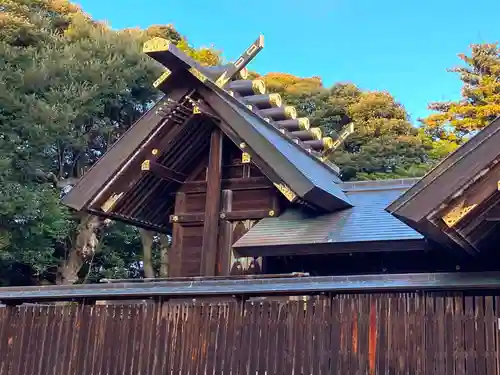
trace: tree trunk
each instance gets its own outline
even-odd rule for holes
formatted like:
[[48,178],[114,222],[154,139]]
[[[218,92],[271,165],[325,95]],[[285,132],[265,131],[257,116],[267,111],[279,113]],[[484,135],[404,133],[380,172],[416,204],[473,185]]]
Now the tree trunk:
[[168,257],[169,246],[169,242],[168,238],[166,234],[159,234],[160,244],[160,268],[159,275],[161,278],[165,278],[169,276],[168,273],[169,264]]
[[95,252],[98,242],[96,232],[101,223],[99,217],[89,214],[85,214],[81,219],[77,229],[76,237],[73,248],[71,249],[68,257],[60,270],[62,284],[74,284],[78,279],[78,273],[86,260],[91,259]]
[[144,278],[155,278],[152,262],[152,258],[153,236],[153,232],[140,228],[139,227],[139,232],[141,239],[143,251],[143,256]]

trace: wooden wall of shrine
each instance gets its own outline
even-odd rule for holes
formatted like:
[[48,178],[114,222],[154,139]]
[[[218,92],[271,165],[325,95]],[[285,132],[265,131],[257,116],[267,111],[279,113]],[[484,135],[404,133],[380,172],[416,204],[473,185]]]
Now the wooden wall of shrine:
[[250,161],[244,153],[216,128],[211,137],[210,154],[194,168],[190,177],[176,193],[174,213],[169,217],[172,224],[173,245],[169,259],[171,277],[206,276],[261,273],[263,265],[261,258],[250,258],[238,257],[232,250],[232,245],[256,223],[261,219],[278,215],[286,203],[274,186]]

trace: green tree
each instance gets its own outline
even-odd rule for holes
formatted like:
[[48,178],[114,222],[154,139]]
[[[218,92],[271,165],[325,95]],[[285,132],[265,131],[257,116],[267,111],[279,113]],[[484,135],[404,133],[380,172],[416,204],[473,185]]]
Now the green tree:
[[450,72],[458,73],[463,84],[461,100],[451,102],[437,102],[429,104],[429,109],[436,111],[422,121],[428,133],[435,138],[452,143],[460,144],[477,131],[482,129],[500,114],[500,49],[497,43],[493,44],[472,44],[470,55],[462,54],[458,55],[464,65],[450,69]]
[[[142,53],[142,42],[153,36],[162,36],[171,40],[188,53],[208,65],[220,62],[220,53],[209,49],[195,49],[171,26],[154,26],[146,30],[132,29],[115,31],[103,24],[93,20],[75,5],[65,0],[2,0],[0,19],[0,184],[0,269],[14,272],[3,281],[8,284],[23,264],[24,283],[30,283],[40,278],[55,279],[57,273],[61,274],[64,282],[74,282],[81,268],[95,260],[100,238],[107,238],[106,233],[114,228],[91,215],[73,215],[58,203],[61,192],[70,187],[106,150],[160,95],[150,84],[161,74],[162,68]],[[106,274],[106,267],[112,269],[122,266],[103,261],[101,271]],[[116,243],[128,237],[115,235]],[[122,258],[125,265],[130,264],[129,257]]]
[[279,92],[288,102],[296,107],[300,115],[309,117],[312,126],[321,127],[325,134],[335,137],[341,129],[349,123],[353,123],[355,130],[342,147],[331,155],[330,159],[341,168],[343,180],[417,177],[421,176],[442,156],[440,152],[432,152],[435,143],[424,133],[411,125],[406,111],[389,93],[362,91],[352,83],[339,83],[328,89],[324,88],[320,79],[316,77],[304,79],[287,74],[273,73],[262,77],[270,91]]

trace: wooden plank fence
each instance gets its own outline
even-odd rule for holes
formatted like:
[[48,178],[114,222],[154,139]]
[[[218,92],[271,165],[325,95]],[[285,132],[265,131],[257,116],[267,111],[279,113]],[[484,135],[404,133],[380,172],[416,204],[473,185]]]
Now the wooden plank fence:
[[75,303],[67,305],[34,305],[0,308],[0,375],[90,375],[229,374],[367,374],[499,375],[499,338],[500,298],[495,296],[427,293],[348,294],[316,297],[306,300],[276,300],[248,301],[174,303],[165,301],[145,304],[84,305]]

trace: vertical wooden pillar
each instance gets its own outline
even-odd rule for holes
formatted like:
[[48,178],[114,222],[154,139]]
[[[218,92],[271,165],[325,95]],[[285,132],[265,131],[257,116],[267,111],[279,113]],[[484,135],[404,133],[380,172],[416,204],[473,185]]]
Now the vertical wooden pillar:
[[[217,276],[228,276],[230,273],[230,261],[233,241],[232,240],[233,236],[232,235],[233,230],[231,222],[222,218],[220,219],[219,226],[219,236],[217,254]],[[222,195],[221,210],[224,212],[230,212],[232,209],[232,204],[233,192],[230,190],[223,190]]]
[[[168,273],[169,277],[178,277],[182,276],[182,256],[183,240],[184,236],[182,224],[178,223],[173,223],[172,236],[173,241],[171,250],[169,254],[169,268]],[[185,212],[186,200],[186,194],[181,192],[176,193],[174,213],[181,213]]]
[[211,135],[209,161],[207,173],[207,187],[203,234],[203,241],[202,248],[200,272],[202,276],[214,276],[216,271],[217,246],[218,238],[218,229],[220,211],[221,189],[222,165],[222,154],[223,132],[218,128],[214,128]]

